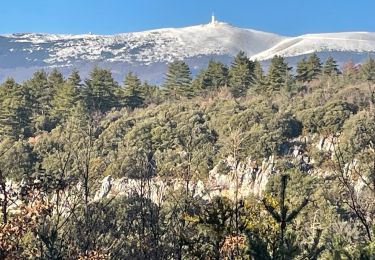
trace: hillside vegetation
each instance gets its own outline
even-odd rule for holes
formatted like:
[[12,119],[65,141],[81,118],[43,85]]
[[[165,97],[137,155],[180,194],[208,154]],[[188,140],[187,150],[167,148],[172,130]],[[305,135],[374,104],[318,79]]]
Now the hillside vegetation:
[[[98,67],[93,69],[89,78],[82,80],[76,70],[66,80],[57,69],[49,73],[38,71],[29,79],[20,84],[9,78],[0,85],[0,208],[0,259],[53,259],[374,259],[375,251],[375,109],[375,61],[370,58],[362,66],[349,62],[341,69],[331,57],[322,63],[315,54],[300,61],[294,71],[280,55],[273,58],[266,73],[258,62],[249,60],[241,51],[228,67],[214,60],[193,79],[185,61],[170,62],[163,86],[154,86],[140,80],[131,72],[126,75],[123,83],[116,82],[109,71]],[[199,181],[208,185],[210,172],[215,167],[216,171],[237,176],[237,167],[228,168],[221,163],[229,157],[237,165],[251,159],[254,169],[260,168],[264,160],[271,157],[276,159],[265,189],[259,194],[242,196],[234,190],[235,196],[216,196],[206,200],[195,195],[191,185]],[[116,179],[137,180],[137,188],[130,195],[95,198],[103,179],[109,176]],[[160,180],[167,186],[179,179],[180,186],[172,187],[156,201],[149,196],[153,178]],[[296,163],[295,156],[303,158]]]

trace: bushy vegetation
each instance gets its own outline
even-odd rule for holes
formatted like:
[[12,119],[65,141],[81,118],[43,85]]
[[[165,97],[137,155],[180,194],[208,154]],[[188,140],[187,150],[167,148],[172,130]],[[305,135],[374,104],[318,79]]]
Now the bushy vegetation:
[[[82,80],[76,70],[66,79],[57,69],[50,72],[38,71],[27,81],[19,83],[10,78],[0,85],[0,197],[2,222],[0,226],[0,258],[67,259],[373,259],[375,252],[374,236],[375,198],[375,62],[371,58],[361,66],[349,62],[340,70],[332,58],[322,63],[316,54],[300,61],[294,74],[283,57],[274,56],[267,72],[263,72],[259,62],[249,60],[242,51],[234,59],[230,67],[213,60],[193,78],[187,65],[182,61],[171,62],[163,86],[154,86],[140,80],[134,73],[127,73],[122,84],[115,81],[108,70],[94,67],[88,79]],[[261,197],[232,198],[216,196],[207,201],[193,195],[190,185],[199,181],[207,182],[210,170],[229,156],[239,163],[251,158],[260,167],[264,158],[276,157],[275,169]],[[104,177],[136,180],[141,186],[128,195],[93,200]],[[152,179],[162,180],[168,185],[173,178],[182,184],[178,187],[170,187],[166,195],[155,202],[147,191]],[[300,146],[303,154],[309,158],[308,167],[294,164],[292,152],[296,145]],[[330,139],[333,147],[325,149],[322,143]]]

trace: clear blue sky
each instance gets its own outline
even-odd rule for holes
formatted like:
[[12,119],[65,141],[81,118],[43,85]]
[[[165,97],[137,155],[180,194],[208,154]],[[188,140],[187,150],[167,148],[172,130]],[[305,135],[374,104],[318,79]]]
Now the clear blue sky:
[[166,27],[179,27],[209,22],[212,10],[219,19],[241,27],[251,28],[286,35],[294,35],[317,32],[360,31],[375,31],[375,0],[252,0],[123,0],[0,0],[0,34],[19,32],[76,33],[83,33],[110,34],[122,32],[129,32]]

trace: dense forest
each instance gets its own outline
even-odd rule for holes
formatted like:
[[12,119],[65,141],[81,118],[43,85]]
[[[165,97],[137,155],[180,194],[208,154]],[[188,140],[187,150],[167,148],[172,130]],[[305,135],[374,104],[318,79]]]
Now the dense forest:
[[[282,57],[275,56],[265,72],[258,61],[249,60],[241,51],[229,66],[213,60],[193,78],[185,61],[170,62],[163,86],[156,86],[143,82],[130,71],[121,83],[116,82],[108,70],[95,67],[87,79],[81,79],[78,70],[66,78],[56,69],[50,72],[38,71],[28,80],[18,84],[11,77],[0,85],[0,259],[375,259],[375,60],[370,58],[360,66],[348,61],[341,69],[331,57],[322,62],[315,53],[301,60],[293,70]],[[203,192],[213,181],[213,174],[225,179],[230,187],[226,192]],[[110,181],[120,180],[132,189],[125,192],[111,192]],[[247,186],[240,173],[247,169],[252,185],[262,178],[263,186]],[[162,194],[155,191],[156,183],[164,188]],[[265,163],[271,161],[271,166],[265,170]]]

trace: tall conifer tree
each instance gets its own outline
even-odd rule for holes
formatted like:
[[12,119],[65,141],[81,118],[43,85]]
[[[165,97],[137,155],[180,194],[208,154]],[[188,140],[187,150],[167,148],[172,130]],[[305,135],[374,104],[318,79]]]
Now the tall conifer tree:
[[136,75],[131,72],[129,72],[126,76],[124,82],[124,89],[123,89],[125,101],[125,105],[133,109],[137,107],[141,107],[143,105],[144,101],[144,96],[142,92],[142,85],[140,80]]
[[87,106],[90,111],[96,111],[105,112],[118,105],[118,100],[116,94],[118,91],[119,87],[117,83],[113,78],[111,72],[105,69],[101,69],[96,67],[92,70],[90,74],[90,78],[86,80],[83,89],[82,93]]
[[241,51],[234,59],[230,68],[229,73],[229,84],[232,95],[237,98],[238,97],[245,96],[253,81],[255,63],[246,56],[244,52]]
[[31,134],[30,126],[31,120],[31,113],[30,104],[28,101],[28,95],[27,91],[24,86],[17,84],[12,78],[8,78],[0,87],[0,132],[5,135],[12,136],[16,138],[23,136],[27,136]]
[[165,78],[164,87],[165,91],[168,96],[173,98],[186,97],[191,97],[194,95],[193,90],[191,84],[192,79],[190,70],[187,64],[183,61],[175,61],[169,64],[168,71]]
[[268,85],[270,90],[275,91],[277,91],[283,88],[288,89],[289,87],[290,82],[291,78],[290,73],[291,68],[288,65],[283,57],[279,56],[274,56],[271,61],[268,72],[267,77]]
[[331,76],[339,74],[340,72],[338,68],[338,66],[336,62],[333,58],[334,57],[329,57],[324,65],[323,70],[323,74]]

